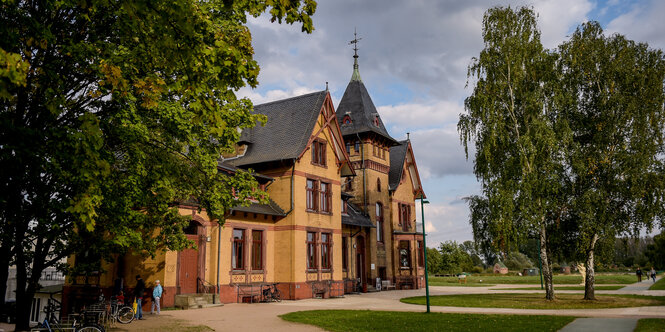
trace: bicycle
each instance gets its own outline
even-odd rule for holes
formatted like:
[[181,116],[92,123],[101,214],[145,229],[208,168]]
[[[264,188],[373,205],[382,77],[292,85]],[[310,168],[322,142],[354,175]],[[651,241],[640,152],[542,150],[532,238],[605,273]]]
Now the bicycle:
[[[59,306],[53,303],[49,302],[44,310],[46,316],[44,320],[35,327],[37,328],[30,331],[32,331],[64,332],[64,331],[87,332],[105,332],[105,329],[101,326],[97,324],[83,321],[84,322],[78,321],[75,317],[70,325],[61,324],[60,320],[56,317],[55,312],[59,311]],[[85,311],[81,315],[85,317]]]
[[114,322],[117,321],[123,324],[127,324],[131,323],[134,319],[135,315],[134,311],[132,307],[119,302],[115,296],[111,299],[110,311],[109,315]]
[[275,283],[267,285],[267,288],[263,289],[262,294],[263,294],[263,298],[265,302],[281,302],[281,295],[280,291],[276,288],[277,283]]

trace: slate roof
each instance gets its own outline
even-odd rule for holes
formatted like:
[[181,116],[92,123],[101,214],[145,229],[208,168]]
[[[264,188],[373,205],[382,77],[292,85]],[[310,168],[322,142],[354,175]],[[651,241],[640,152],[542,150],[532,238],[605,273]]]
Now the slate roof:
[[268,204],[252,203],[248,206],[238,206],[231,209],[231,211],[242,212],[254,213],[275,216],[282,216],[280,217],[286,216],[285,211],[270,198]]
[[248,148],[244,156],[234,159],[225,159],[226,163],[235,166],[243,166],[266,162],[297,158],[305,148],[315,125],[327,94],[326,90],[254,106],[255,113],[266,115],[268,120],[264,126],[258,125],[250,129],[245,129],[241,135],[240,142],[248,142]]
[[[353,135],[370,132],[376,133],[394,144],[398,142],[389,135],[367,90],[362,81],[358,80],[351,80],[347,86],[341,101],[336,110],[337,119],[340,124],[343,136]],[[348,114],[352,120],[350,124],[344,124],[342,119]],[[375,116],[378,116],[378,127],[374,122]]]
[[345,225],[365,227],[374,228],[376,227],[367,216],[363,215],[363,214],[359,207],[352,203],[347,201],[347,215],[342,214],[342,224]]
[[396,190],[400,183],[405,160],[408,147],[408,140],[399,141],[399,145],[394,146],[390,148],[390,159],[389,182],[389,190],[393,191]]

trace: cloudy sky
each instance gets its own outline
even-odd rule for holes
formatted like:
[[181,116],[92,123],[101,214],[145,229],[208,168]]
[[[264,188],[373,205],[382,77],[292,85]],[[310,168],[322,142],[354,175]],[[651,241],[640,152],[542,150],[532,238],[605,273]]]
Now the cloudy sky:
[[428,246],[433,247],[446,240],[472,240],[472,232],[468,220],[468,208],[462,198],[479,192],[479,186],[472,172],[473,160],[466,161],[456,128],[459,114],[463,112],[463,101],[472,89],[466,86],[466,71],[472,57],[478,55],[482,47],[481,26],[483,14],[489,7],[530,5],[538,12],[543,45],[548,48],[554,48],[583,21],[598,20],[607,33],[621,33],[634,40],[648,43],[653,48],[665,49],[665,0],[624,1],[564,0],[504,1],[470,0],[395,0],[319,0],[314,20],[315,31],[310,35],[302,33],[299,26],[270,23],[266,16],[249,21],[257,59],[261,67],[258,89],[241,89],[239,94],[250,98],[256,104],[323,90],[327,81],[336,107],[352,74],[353,51],[348,42],[353,39],[354,27],[358,31],[360,75],[391,135],[397,139],[404,139],[409,131],[424,188],[431,204],[426,205],[425,212],[428,235]]

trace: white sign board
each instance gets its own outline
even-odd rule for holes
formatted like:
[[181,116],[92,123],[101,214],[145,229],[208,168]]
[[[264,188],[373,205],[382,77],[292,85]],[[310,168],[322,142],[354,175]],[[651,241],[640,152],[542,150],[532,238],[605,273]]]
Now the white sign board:
[[375,264],[371,264],[371,270],[375,270]]

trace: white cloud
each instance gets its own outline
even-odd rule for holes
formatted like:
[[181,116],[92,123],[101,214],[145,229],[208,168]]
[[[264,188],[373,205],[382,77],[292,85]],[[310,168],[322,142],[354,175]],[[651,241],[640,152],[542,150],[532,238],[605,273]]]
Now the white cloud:
[[665,21],[662,16],[665,14],[665,1],[659,0],[652,0],[634,5],[630,11],[619,16],[614,19],[607,25],[606,34],[619,33],[624,35],[628,38],[640,42],[648,42],[651,48],[656,48],[665,49]]
[[[412,132],[410,136],[420,174],[422,181],[434,177],[441,177],[466,174],[471,174],[473,169],[473,163],[471,158],[468,162],[464,154],[464,150],[460,142],[458,133],[454,124],[446,127],[426,130],[419,130]],[[474,149],[470,148],[469,154],[472,159],[474,153]]]
[[425,128],[440,127],[445,124],[457,123],[460,113],[464,112],[463,106],[458,103],[444,100],[431,103],[418,103],[391,105],[378,107],[378,110],[384,122],[392,133],[397,133],[402,134],[408,131],[409,128]]
[[264,93],[260,93],[258,90],[254,90],[246,87],[239,90],[237,93],[238,98],[248,97],[253,103],[255,105],[302,95],[317,91],[309,87],[301,87],[303,86],[287,90],[278,89],[265,91]]
[[429,222],[426,222],[426,232],[429,233],[433,233],[437,232],[437,229],[431,221],[427,221]]

